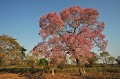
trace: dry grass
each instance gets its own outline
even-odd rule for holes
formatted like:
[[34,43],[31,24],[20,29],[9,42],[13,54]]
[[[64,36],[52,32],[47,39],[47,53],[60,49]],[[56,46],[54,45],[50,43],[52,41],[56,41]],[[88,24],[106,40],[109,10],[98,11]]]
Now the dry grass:
[[23,77],[18,76],[20,75],[19,74],[7,73],[0,73],[0,79],[27,79]]
[[85,76],[80,76],[77,68],[75,67],[71,68],[64,68],[60,74],[60,70],[58,69],[55,70],[55,74],[53,77],[50,72],[52,71],[48,72],[48,74],[42,72],[42,70],[38,69],[19,69],[21,68],[15,69],[16,68],[12,69],[1,69],[0,75],[0,79],[120,79],[120,67],[105,67],[93,68],[89,67],[91,68],[86,68],[86,72],[87,72]]
[[88,73],[84,76],[79,76],[79,74],[77,73],[57,73],[53,76],[52,77],[51,73],[47,74],[45,74],[42,76],[40,76],[38,72],[37,74],[35,73],[36,74],[25,73],[21,75],[21,74],[6,73],[0,73],[0,79],[120,79],[120,73]]

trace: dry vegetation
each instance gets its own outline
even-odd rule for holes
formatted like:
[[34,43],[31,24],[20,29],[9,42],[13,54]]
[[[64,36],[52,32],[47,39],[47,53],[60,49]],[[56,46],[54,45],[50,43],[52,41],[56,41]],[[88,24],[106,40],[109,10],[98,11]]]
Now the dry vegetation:
[[79,76],[79,74],[77,68],[73,67],[74,68],[65,68],[61,71],[58,69],[56,69],[56,72],[54,76],[52,74],[51,76],[51,71],[47,72],[49,73],[43,73],[39,68],[38,70],[34,69],[36,70],[32,69],[34,70],[28,69],[19,69],[21,68],[15,69],[6,69],[8,70],[3,69],[3,71],[1,68],[0,73],[0,79],[120,79],[120,66],[114,67],[110,66],[112,67],[102,67],[94,68],[92,67],[86,68],[86,72],[87,72],[85,76]]
[[0,73],[0,79],[120,79],[120,73],[98,73],[100,74],[94,73],[88,73],[84,76],[79,76],[79,75],[78,73],[74,74],[76,73],[56,73],[55,76],[50,75],[52,74],[48,74],[40,75],[39,73],[35,74],[31,74],[27,73],[25,74],[21,74],[7,73]]
[[19,76],[19,74],[7,73],[0,73],[0,79],[27,79],[25,77]]

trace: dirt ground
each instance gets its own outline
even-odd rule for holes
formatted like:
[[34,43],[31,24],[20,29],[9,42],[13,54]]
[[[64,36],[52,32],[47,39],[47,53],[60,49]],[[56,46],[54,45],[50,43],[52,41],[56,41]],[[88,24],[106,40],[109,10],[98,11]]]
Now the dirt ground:
[[7,73],[0,73],[0,79],[27,79],[24,77],[19,76],[19,74]]
[[88,73],[84,76],[79,76],[79,74],[77,73],[56,73],[55,76],[53,76],[50,74],[42,74],[38,72],[38,73],[31,74],[29,73],[17,73],[19,74],[11,73],[7,73],[3,72],[5,73],[0,73],[0,79],[120,79],[120,73],[93,73],[95,74],[91,73]]

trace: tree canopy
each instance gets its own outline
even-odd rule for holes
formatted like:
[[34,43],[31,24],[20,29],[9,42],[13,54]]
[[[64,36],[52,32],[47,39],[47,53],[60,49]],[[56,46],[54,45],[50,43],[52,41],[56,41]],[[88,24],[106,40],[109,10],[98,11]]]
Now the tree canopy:
[[[43,38],[42,42],[41,42],[36,46],[34,51],[36,51],[38,50],[45,54],[45,58],[46,57],[54,63],[52,64],[56,64],[65,61],[64,58],[66,58],[66,54],[68,54],[75,58],[76,60],[77,65],[79,66],[83,64],[89,64],[88,59],[94,57],[94,54],[90,52],[93,47],[96,46],[102,51],[105,51],[107,43],[107,42],[104,38],[106,37],[102,33],[105,27],[105,26],[104,22],[99,22],[98,18],[99,14],[97,10],[92,8],[87,8],[85,9],[79,6],[73,6],[71,7],[66,9],[60,12],[60,15],[56,12],[53,13],[51,12],[47,14],[40,17],[40,22],[39,20],[40,28],[39,35]],[[39,54],[39,52],[35,52],[33,53]]]
[[20,46],[18,42],[16,41],[17,40],[12,37],[4,34],[0,36],[0,59],[1,65],[7,65],[5,66],[10,65],[14,65],[18,64],[18,65],[23,62],[19,61],[22,60],[25,55],[24,51],[26,51],[26,49],[24,47]]

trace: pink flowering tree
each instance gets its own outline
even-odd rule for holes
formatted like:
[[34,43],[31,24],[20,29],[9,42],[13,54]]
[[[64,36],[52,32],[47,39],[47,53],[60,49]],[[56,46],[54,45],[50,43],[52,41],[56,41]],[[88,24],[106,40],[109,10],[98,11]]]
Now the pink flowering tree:
[[43,46],[41,50],[45,53],[46,56],[54,65],[58,63],[63,62],[67,54],[71,55],[72,57],[76,59],[76,63],[79,69],[80,75],[84,75],[85,73],[85,71],[83,67],[84,64],[89,64],[88,59],[94,57],[93,53],[89,52],[96,46],[98,46],[98,47],[101,51],[105,51],[107,43],[107,41],[103,39],[106,37],[102,34],[102,30],[103,31],[105,26],[104,22],[99,22],[98,19],[99,14],[97,10],[90,8],[85,8],[87,9],[82,8],[79,6],[72,6],[74,7],[67,8],[59,13],[61,14],[60,15],[55,12],[56,13],[49,13],[41,17],[40,18],[40,31],[39,33],[42,38],[43,38],[42,43],[43,41]]

